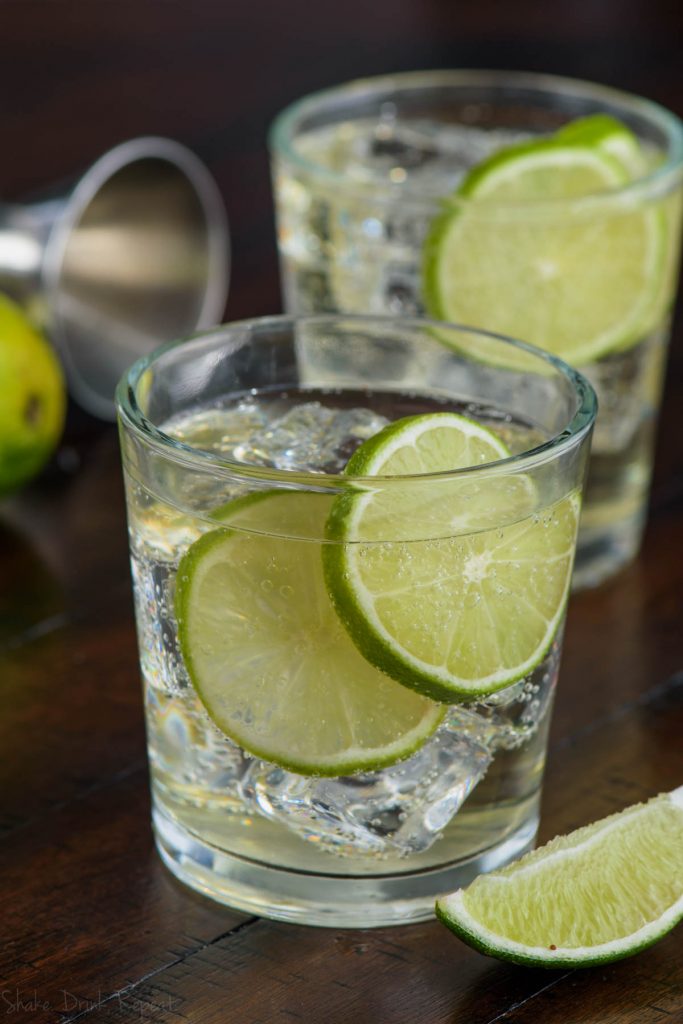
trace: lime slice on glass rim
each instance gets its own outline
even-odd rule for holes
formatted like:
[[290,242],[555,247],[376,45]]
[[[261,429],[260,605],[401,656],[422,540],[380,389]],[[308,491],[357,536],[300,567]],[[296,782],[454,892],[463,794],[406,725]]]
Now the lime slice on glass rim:
[[683,787],[557,838],[506,867],[476,878],[468,887],[441,898],[436,903],[437,917],[469,945],[493,957],[535,967],[585,967],[625,958],[653,944],[683,918]]
[[236,499],[213,513],[224,525],[201,536],[184,555],[178,568],[175,605],[181,654],[196,693],[216,727],[246,751],[289,770],[306,775],[335,776],[377,769],[408,757],[433,733],[443,718],[444,708],[387,678],[359,654],[340,623],[328,595],[323,577],[320,542],[333,497],[324,493],[269,491]]
[[578,143],[598,148],[619,162],[633,180],[647,172],[648,168],[644,153],[636,136],[629,128],[616,118],[606,113],[598,113],[576,119],[568,123],[556,132],[554,138],[563,143]]
[[[634,181],[652,172],[664,157],[654,150],[646,151],[641,145],[637,137],[627,126],[611,115],[600,113],[573,120],[556,133],[555,139],[565,142],[574,142],[593,146],[608,154],[619,162]],[[662,260],[657,293],[653,295],[641,333],[644,336],[663,319],[668,306],[672,305],[675,292],[674,278],[677,270],[677,242],[680,213],[678,196],[674,193],[661,199],[656,209],[662,221],[661,226],[665,236],[663,243],[666,247]],[[633,334],[625,336],[624,341],[614,347],[614,355],[632,346],[634,338]],[[653,367],[656,379],[652,387],[658,388],[658,376],[654,362]]]
[[[579,498],[575,493],[540,511],[535,487],[524,473],[449,476],[447,471],[497,461],[510,455],[504,443],[488,429],[465,417],[445,412],[405,418],[392,423],[356,449],[345,471],[358,477],[410,475],[407,484],[374,489],[358,485],[336,499],[327,524],[328,537],[338,542],[323,549],[326,582],[339,616],[356,646],[367,660],[404,685],[444,703],[478,700],[521,679],[542,661],[557,632],[567,600],[579,514]],[[416,482],[415,475],[441,473],[442,479]]]
[[[554,137],[523,143],[501,150],[471,170],[454,196],[444,201],[442,213],[433,221],[423,249],[423,290],[427,313],[438,320],[485,326],[488,330],[519,337],[579,366],[636,343],[656,321],[661,311],[661,284],[667,264],[667,222],[661,204],[648,204],[614,192],[632,181],[632,173],[622,160],[635,141],[625,127],[619,133],[614,124],[587,120],[563,127]],[[500,363],[500,351],[481,347],[477,355],[488,361]],[[511,352],[510,366],[524,368],[524,355]]]

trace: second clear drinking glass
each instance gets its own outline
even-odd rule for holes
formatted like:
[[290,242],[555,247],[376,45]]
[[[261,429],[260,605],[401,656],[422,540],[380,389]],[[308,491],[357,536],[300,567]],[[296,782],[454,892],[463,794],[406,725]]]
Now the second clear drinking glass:
[[[683,128],[675,115],[643,99],[597,85],[542,75],[484,71],[448,71],[405,74],[359,81],[304,98],[281,114],[270,132],[285,307],[290,313],[332,312],[425,315],[509,334],[548,349],[582,370],[598,392],[599,408],[578,547],[575,585],[592,585],[611,575],[636,554],[644,525],[656,422],[677,277],[683,170]],[[541,153],[525,149],[529,142],[545,147]]]
[[[233,324],[163,350],[135,365],[119,386],[118,397],[157,844],[168,867],[189,885],[219,900],[257,914],[305,923],[366,927],[424,919],[433,913],[434,898],[521,854],[534,843],[551,705],[554,695],[595,396],[586,381],[564,364],[495,336],[406,319],[276,317]],[[497,368],[480,359],[484,352],[502,357]]]

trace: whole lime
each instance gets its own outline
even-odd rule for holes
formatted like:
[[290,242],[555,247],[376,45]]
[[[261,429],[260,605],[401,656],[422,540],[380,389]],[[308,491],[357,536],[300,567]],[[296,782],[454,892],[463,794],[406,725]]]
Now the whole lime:
[[56,355],[46,339],[33,327],[20,307],[0,294],[0,496],[15,490],[35,475],[42,467],[58,443],[64,424],[66,393],[63,374]]

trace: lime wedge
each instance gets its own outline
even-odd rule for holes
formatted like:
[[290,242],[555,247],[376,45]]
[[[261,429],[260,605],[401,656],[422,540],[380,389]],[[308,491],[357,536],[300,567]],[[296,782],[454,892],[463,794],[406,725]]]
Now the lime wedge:
[[364,657],[405,686],[443,702],[474,700],[503,688],[526,675],[544,658],[562,619],[569,586],[579,511],[578,496],[572,495],[540,511],[535,486],[525,473],[474,474],[415,482],[414,474],[434,474],[502,459],[510,454],[498,437],[475,422],[456,414],[437,413],[398,420],[357,448],[345,471],[356,476],[413,476],[409,483],[375,489],[358,487],[336,499],[328,523],[328,537],[344,543],[326,546],[323,553],[326,583],[340,618]]
[[539,967],[585,967],[625,958],[653,944],[683,918],[683,787],[557,838],[505,868],[477,878],[469,887],[437,900],[436,915],[466,943],[493,957]]
[[[667,261],[666,219],[660,204],[634,203],[625,192],[621,197],[613,191],[629,183],[632,175],[613,153],[618,148],[605,130],[599,139],[594,125],[591,144],[580,138],[573,139],[569,125],[554,138],[514,146],[497,153],[472,170],[431,226],[423,253],[423,290],[427,312],[436,319],[480,326],[536,344],[578,367],[638,341],[657,319],[661,305],[661,285]],[[500,362],[500,351],[491,349],[490,362]],[[518,357],[511,351],[510,366],[517,367]],[[580,124],[572,132],[581,136]]]
[[322,537],[332,498],[322,493],[270,492],[237,499],[213,514],[226,524],[200,537],[188,550],[179,564],[175,604],[181,653],[193,686],[214,724],[244,750],[280,766],[305,775],[338,775],[379,768],[409,756],[432,734],[444,715],[441,706],[402,687],[372,667],[356,650],[337,618],[324,583],[319,543],[307,538]]

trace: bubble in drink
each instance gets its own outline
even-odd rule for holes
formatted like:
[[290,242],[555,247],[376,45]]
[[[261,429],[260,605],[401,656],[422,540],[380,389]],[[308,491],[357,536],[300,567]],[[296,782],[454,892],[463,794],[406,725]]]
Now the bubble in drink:
[[[557,676],[559,637],[527,677],[480,701],[445,706],[441,723],[410,754],[383,768],[323,778],[289,769],[237,744],[218,728],[193,686],[179,644],[176,595],[180,562],[198,539],[217,530],[207,512],[242,495],[244,488],[231,492],[217,481],[190,479],[173,507],[139,484],[129,485],[130,528],[137,617],[141,644],[152,776],[157,808],[191,832],[240,856],[257,857],[276,847],[286,863],[311,871],[353,872],[378,861],[425,870],[455,855],[475,854],[528,815],[537,800],[547,724]],[[341,472],[355,449],[399,415],[443,410],[439,401],[408,394],[402,395],[311,391],[255,396],[227,405],[216,404],[165,423],[164,431],[203,451],[228,454],[246,464],[320,473]],[[259,585],[264,600],[294,601],[297,583],[280,580],[278,551],[299,543],[302,554],[321,551],[321,540],[276,540],[271,572]],[[532,446],[536,429],[488,409],[478,415],[515,451]],[[282,652],[282,659],[305,659],[306,637]],[[265,687],[256,659],[253,663],[253,688]],[[243,615],[244,607],[219,607],[217,615]],[[470,402],[466,408],[468,417],[479,412]],[[240,529],[247,537],[250,525],[247,518]],[[379,674],[389,688],[399,685]],[[331,692],[328,708],[337,707]]]

